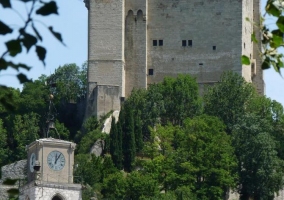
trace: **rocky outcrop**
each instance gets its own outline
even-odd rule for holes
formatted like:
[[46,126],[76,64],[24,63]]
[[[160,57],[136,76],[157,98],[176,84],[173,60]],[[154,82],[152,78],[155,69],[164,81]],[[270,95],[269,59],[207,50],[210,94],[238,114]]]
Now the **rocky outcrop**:
[[3,180],[8,179],[6,178],[13,179],[24,179],[26,178],[27,170],[27,160],[21,160],[16,162],[2,167],[1,170],[2,177],[0,178]]
[[105,144],[104,140],[98,139],[95,143],[91,148],[90,153],[96,155],[97,157],[102,155],[102,154]]
[[108,134],[110,133],[111,125],[112,121],[112,117],[114,117],[117,123],[119,116],[119,111],[114,111],[112,115],[105,120],[104,125],[102,129],[102,132]]
[[[109,134],[110,132],[112,120],[112,117],[114,117],[117,123],[119,115],[119,111],[114,111],[112,115],[105,120],[102,130],[103,133]],[[102,154],[105,144],[106,143],[102,140],[101,139],[97,140],[91,148],[90,152],[91,154],[95,154],[96,156],[100,156]]]
[[[0,182],[0,199],[3,200],[9,199],[8,196],[7,190],[11,189],[12,188],[17,188],[20,186],[18,185],[24,184],[26,179],[27,173],[27,160],[21,160],[14,163],[7,165],[6,165],[1,168],[1,172],[2,176]],[[5,179],[19,179],[19,181],[13,186],[3,185],[3,181],[7,180]]]

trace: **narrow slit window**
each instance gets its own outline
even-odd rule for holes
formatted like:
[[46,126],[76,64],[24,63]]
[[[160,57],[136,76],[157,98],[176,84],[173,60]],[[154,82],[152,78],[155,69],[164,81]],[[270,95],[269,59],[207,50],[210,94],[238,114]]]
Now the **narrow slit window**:
[[153,75],[154,74],[154,70],[153,69],[149,69],[148,71],[148,75]]
[[188,46],[192,47],[192,40],[188,40]]
[[157,46],[158,44],[157,40],[153,40],[153,46]]
[[186,40],[182,40],[182,46],[185,47],[186,45]]
[[216,50],[216,46],[213,46],[213,50]]
[[159,40],[159,46],[163,46],[163,40]]

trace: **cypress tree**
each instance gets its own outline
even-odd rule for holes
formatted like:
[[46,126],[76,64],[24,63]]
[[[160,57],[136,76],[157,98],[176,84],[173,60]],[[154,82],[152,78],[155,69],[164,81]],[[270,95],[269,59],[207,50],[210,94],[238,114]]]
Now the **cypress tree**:
[[143,146],[143,141],[142,128],[142,124],[141,119],[139,114],[137,114],[135,118],[135,140],[136,148],[136,152],[140,152],[142,150]]
[[117,150],[117,127],[115,123],[115,119],[113,116],[112,119],[110,134],[110,152],[112,159],[113,162],[116,166],[116,156],[115,154]]
[[123,131],[122,133],[121,123],[118,121],[117,125],[116,123],[117,129],[117,161],[116,166],[119,170],[123,169],[123,158],[122,145]]
[[124,116],[127,116],[127,119],[125,119],[125,128],[123,140],[123,147],[124,163],[124,167],[125,171],[130,172],[131,172],[133,168],[133,164],[135,160],[136,151],[135,142],[134,128],[133,111],[132,109],[127,109],[125,114],[127,114]]

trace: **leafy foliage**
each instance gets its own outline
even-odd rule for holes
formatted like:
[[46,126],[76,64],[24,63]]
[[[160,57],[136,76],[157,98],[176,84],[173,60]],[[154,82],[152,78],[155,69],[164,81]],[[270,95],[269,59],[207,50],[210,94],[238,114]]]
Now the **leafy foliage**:
[[[3,21],[0,21],[0,36],[9,35],[17,31],[18,35],[13,39],[11,39],[5,42],[6,49],[0,55],[0,71],[5,70],[9,68],[13,68],[17,70],[28,70],[32,67],[22,63],[14,63],[15,57],[23,53],[24,49],[28,52],[33,48],[40,61],[45,65],[45,59],[47,51],[43,46],[39,45],[40,41],[43,39],[34,22],[36,21],[36,16],[47,16],[53,14],[58,14],[57,10],[58,10],[56,2],[51,0],[49,1],[42,1],[36,0],[32,1],[28,0],[20,0],[21,3],[30,5],[27,11],[27,16],[23,24],[18,28],[12,28]],[[8,103],[10,99],[2,98],[0,102],[5,108],[10,110],[14,109],[13,104]],[[48,29],[55,38],[56,38],[63,44],[63,40],[60,33],[54,31],[52,26],[49,26]],[[8,9],[14,9],[10,1],[11,0],[1,0],[0,3],[3,8]],[[17,77],[21,84],[30,81],[24,73],[20,72]],[[1,93],[9,91],[1,84],[0,89]]]
[[252,85],[248,83],[240,76],[234,73],[230,72],[225,72],[221,77],[220,82],[212,87],[209,87],[204,96],[204,111],[206,114],[219,117],[225,124],[227,127],[227,131],[230,135],[233,124],[234,125],[237,121],[239,117],[240,118],[244,115],[246,106],[252,98],[256,94],[254,89]]
[[[276,28],[274,30],[270,30],[263,22],[264,18],[263,18],[259,24],[252,22],[255,27],[256,25],[258,32],[252,33],[252,41],[257,44],[257,43],[261,43],[261,47],[259,49],[259,57],[264,59],[261,66],[263,70],[268,69],[273,66],[276,72],[281,73],[280,69],[284,67],[283,58],[283,54],[278,52],[283,46],[284,20],[283,11],[284,7],[283,0],[267,0],[265,8],[266,12],[263,17],[267,15],[275,20],[276,24]],[[242,59],[242,64],[246,65],[250,65],[250,58],[243,54]]]

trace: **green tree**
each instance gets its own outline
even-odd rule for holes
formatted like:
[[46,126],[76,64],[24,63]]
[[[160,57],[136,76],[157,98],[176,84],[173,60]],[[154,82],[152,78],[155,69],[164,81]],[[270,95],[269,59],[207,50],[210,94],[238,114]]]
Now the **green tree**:
[[75,164],[76,168],[74,170],[74,176],[80,179],[77,181],[80,182],[86,185],[87,184],[93,187],[94,186],[99,186],[100,182],[102,182],[103,175],[102,177],[103,166],[102,163],[103,163],[103,159],[101,157],[97,157],[93,155],[87,154],[79,154],[75,156]]
[[12,119],[11,119],[13,124],[12,127],[11,132],[13,136],[9,139],[13,139],[14,150],[12,155],[13,161],[22,159],[26,158],[26,145],[29,144],[39,138],[39,128],[38,124],[39,120],[39,116],[35,113],[31,113],[22,115],[17,115]]
[[77,65],[73,63],[71,64],[66,64],[57,68],[54,73],[47,78],[48,83],[55,86],[53,89],[53,95],[58,96],[58,100],[65,102],[76,102],[78,98],[85,97],[87,89],[87,63],[84,63],[82,67],[77,66]]
[[126,198],[129,199],[135,199],[139,200],[144,199],[154,198],[158,196],[160,192],[159,190],[159,186],[158,182],[154,179],[152,179],[150,175],[141,173],[136,171],[134,171],[127,176],[127,181]]
[[136,151],[137,153],[141,152],[141,151],[143,148],[143,140],[142,125],[141,118],[140,120],[140,116],[138,113],[135,117],[134,124],[135,140]]
[[123,134],[120,121],[118,121],[117,126],[117,145],[118,147],[117,152],[118,150],[117,155],[117,161],[118,161],[116,165],[116,167],[120,170],[124,169],[123,168],[123,150],[122,146],[123,138]]
[[236,160],[234,154],[234,149],[231,145],[230,137],[226,133],[224,124],[216,117],[212,117],[204,115],[202,116],[193,118],[192,120],[188,119],[185,121],[184,132],[184,139],[180,145],[182,155],[184,155],[186,159],[181,164],[181,169],[188,174],[194,172],[195,179],[194,188],[193,190],[197,196],[198,199],[222,199],[225,191],[229,188],[233,186],[236,176],[233,172],[236,166]]
[[236,124],[237,120],[242,117],[245,113],[246,106],[249,102],[255,95],[255,90],[251,84],[246,82],[243,77],[235,73],[231,72],[226,72],[222,74],[220,82],[211,87],[208,88],[204,96],[204,111],[206,114],[219,117],[225,124],[227,127],[227,133],[231,134],[232,128],[234,124]]
[[2,165],[7,164],[7,160],[9,152],[8,146],[7,143],[7,132],[5,128],[3,126],[3,122],[0,118],[0,166],[4,166]]
[[[121,148],[119,147],[118,132],[117,126],[115,122],[115,118],[113,116],[112,119],[110,134],[110,152],[112,159],[113,162],[116,167],[119,168],[121,167],[121,155],[120,157],[121,152]],[[121,135],[121,132],[120,133]]]
[[124,166],[124,170],[128,172],[131,172],[133,169],[133,165],[135,160],[136,152],[135,142],[134,127],[134,118],[132,109],[125,109],[126,113],[127,119],[125,119],[125,129],[123,135],[123,148]]
[[195,78],[194,78],[189,75],[180,75],[176,78],[165,77],[161,85],[162,94],[164,98],[165,110],[166,110],[164,115],[161,115],[165,118],[163,120],[166,124],[168,120],[174,124],[181,125],[184,119],[189,117],[191,118],[201,113],[201,99],[199,95],[198,85]]
[[283,173],[284,161],[277,156],[276,142],[271,134],[273,130],[272,124],[266,119],[254,114],[248,114],[243,116],[235,126],[233,130],[233,144],[235,147],[236,154],[238,161],[239,184],[243,186],[240,189],[241,199],[247,200],[251,198],[258,200],[263,199],[273,199],[274,193],[279,191],[283,186]]
[[23,114],[25,113],[32,112],[36,113],[43,117],[46,113],[48,111],[49,93],[48,87],[45,86],[44,80],[44,76],[40,76],[42,77],[38,78],[42,80],[36,80],[32,82],[28,82],[23,84],[23,89],[20,96],[21,98],[19,109],[19,112]]
[[104,198],[112,200],[119,199],[124,199],[125,197],[127,184],[126,186],[126,178],[124,177],[122,172],[115,172],[117,173],[110,174],[103,180],[102,189],[101,193],[103,194]]
[[50,129],[48,136],[49,137],[57,138],[60,139],[65,140],[69,140],[70,136],[70,134],[69,130],[65,127],[63,123],[60,123],[57,119],[55,122],[56,131],[55,129]]

